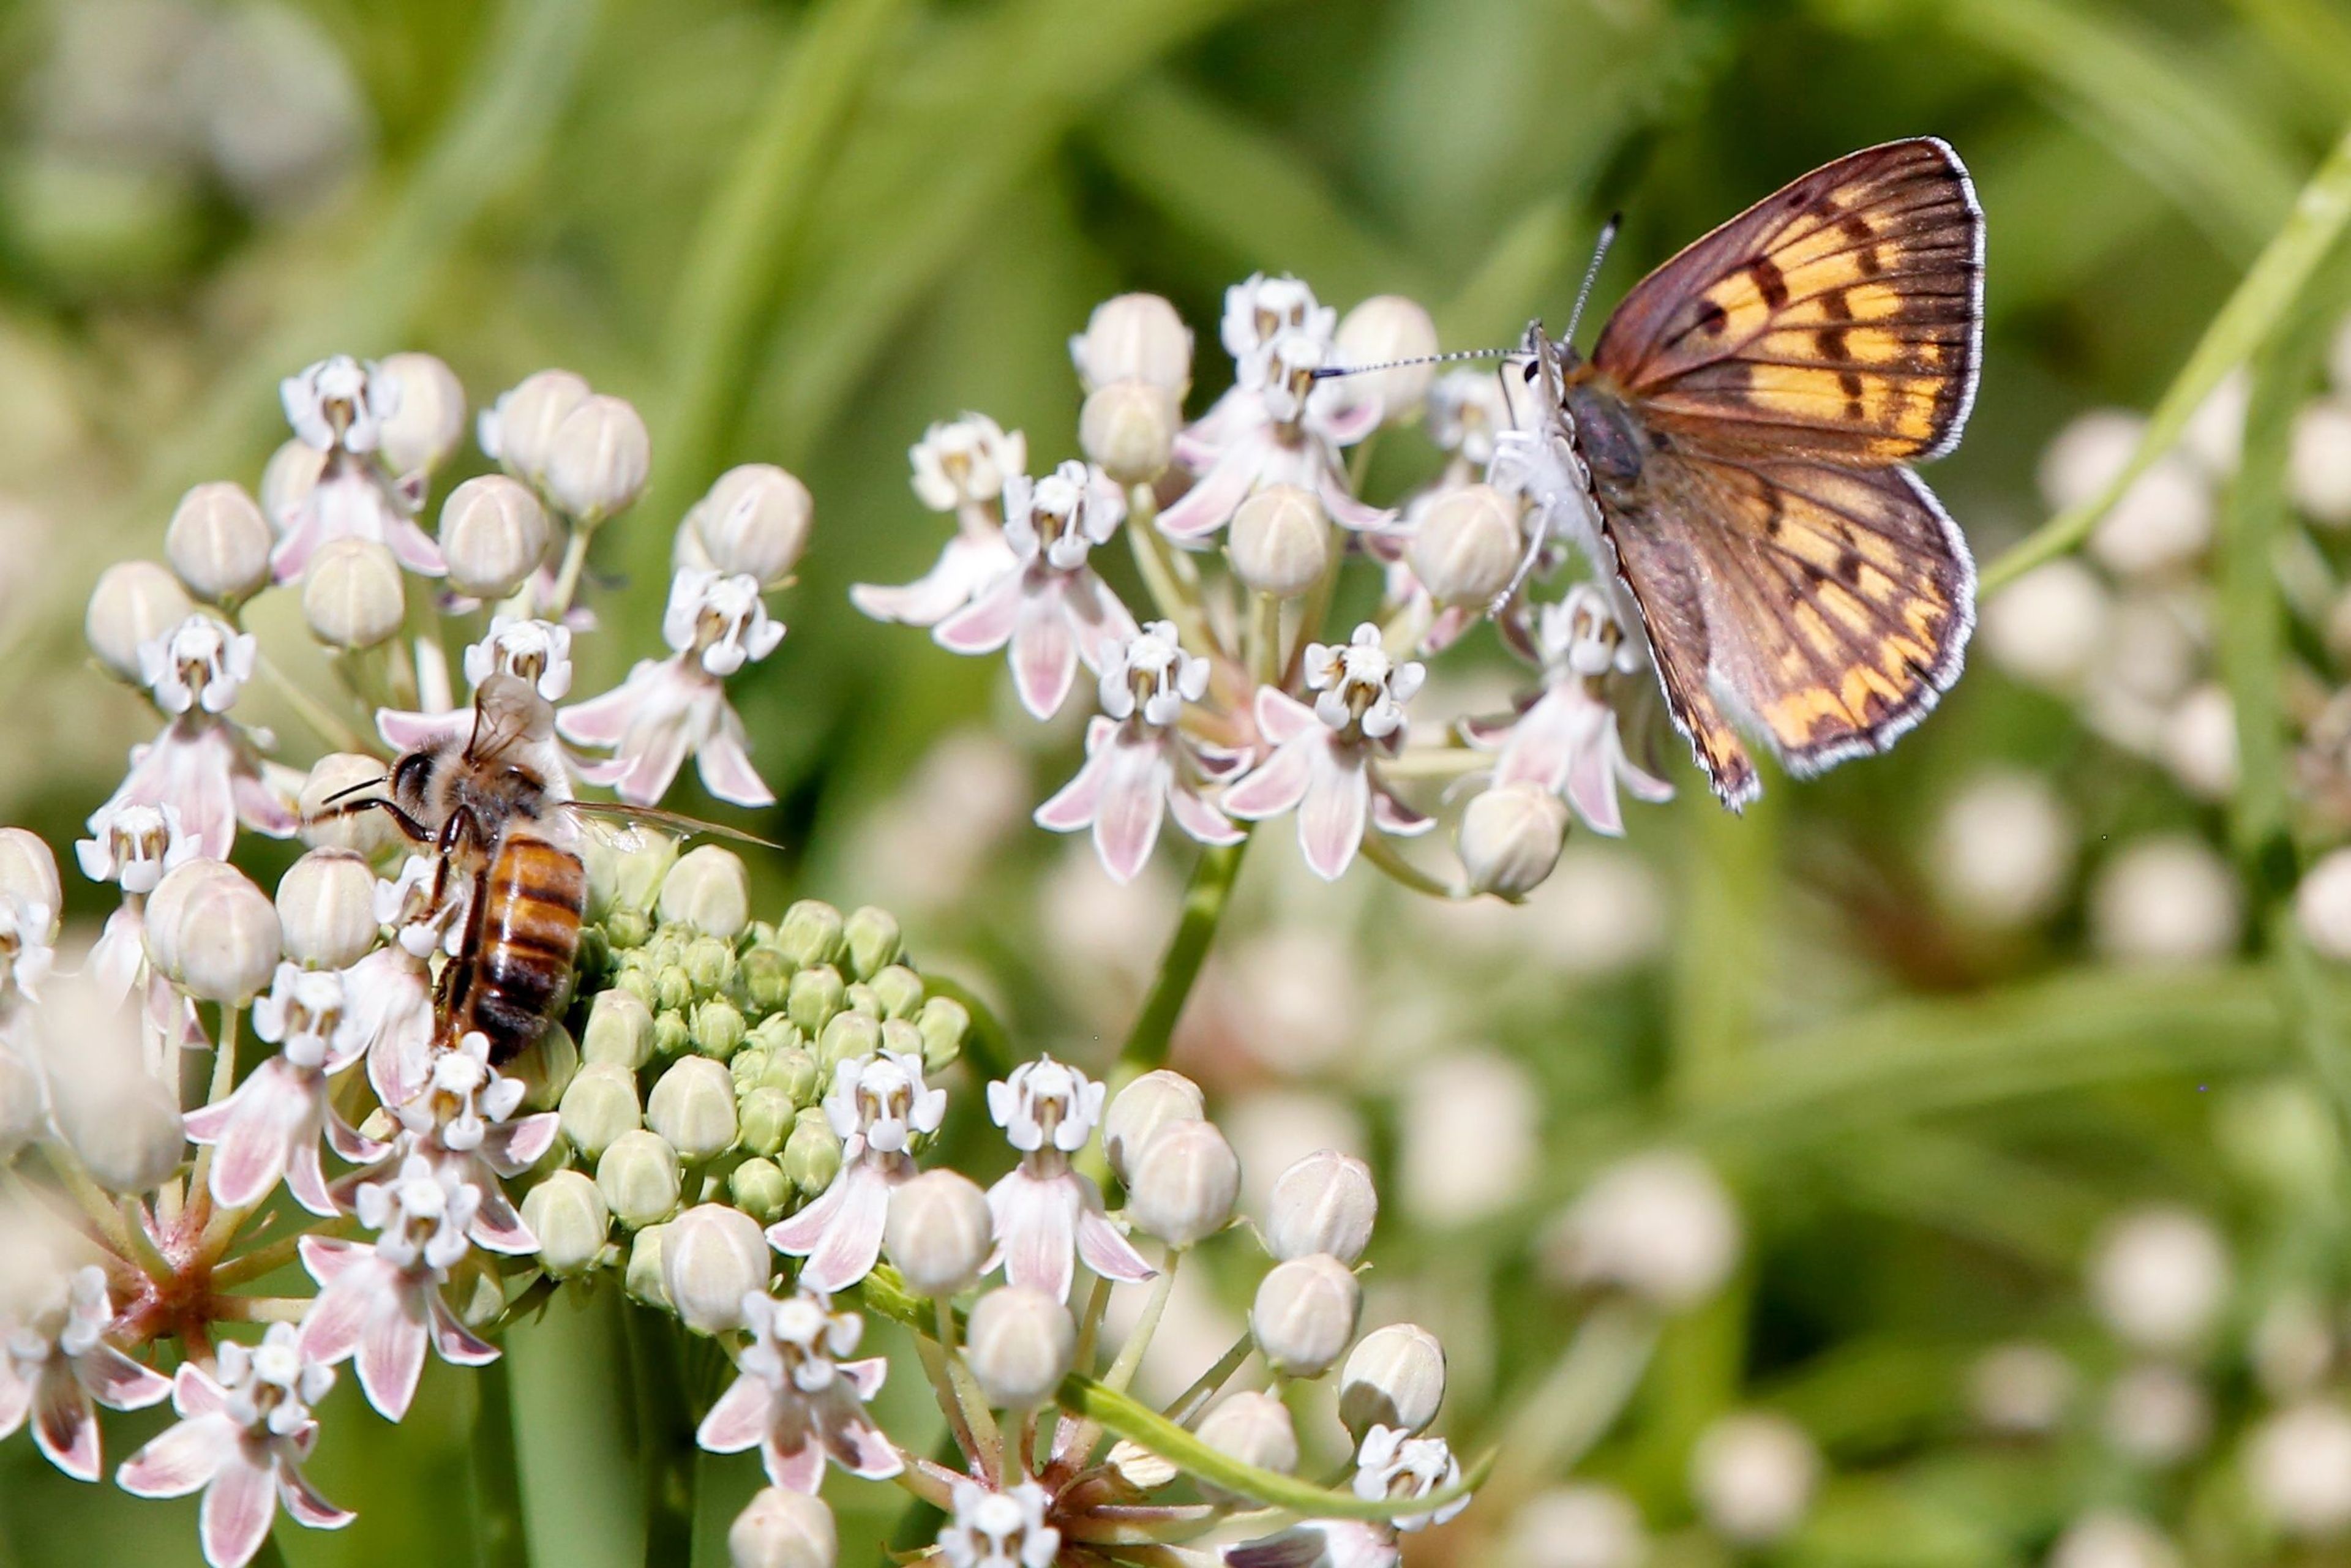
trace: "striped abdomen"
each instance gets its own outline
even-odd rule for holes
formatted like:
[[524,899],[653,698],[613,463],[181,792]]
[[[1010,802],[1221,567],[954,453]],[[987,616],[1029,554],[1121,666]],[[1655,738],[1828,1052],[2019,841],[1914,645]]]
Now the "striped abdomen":
[[482,881],[475,920],[479,941],[465,994],[458,999],[459,1030],[478,1029],[488,1037],[492,1062],[505,1063],[535,1041],[567,994],[578,952],[586,891],[586,872],[580,857],[542,839],[511,834],[503,840]]

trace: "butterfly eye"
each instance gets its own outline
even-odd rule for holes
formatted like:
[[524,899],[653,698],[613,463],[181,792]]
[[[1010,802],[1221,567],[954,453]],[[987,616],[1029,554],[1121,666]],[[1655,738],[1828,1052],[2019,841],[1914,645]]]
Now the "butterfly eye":
[[1538,361],[1530,360],[1521,368],[1522,380],[1529,384],[1532,384],[1537,378],[1540,367]]

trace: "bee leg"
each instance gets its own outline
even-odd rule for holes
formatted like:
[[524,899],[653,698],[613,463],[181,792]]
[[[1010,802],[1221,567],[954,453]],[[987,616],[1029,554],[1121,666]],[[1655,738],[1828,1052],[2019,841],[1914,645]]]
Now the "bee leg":
[[366,798],[341,802],[304,819],[304,826],[313,826],[339,818],[371,810],[381,810],[391,817],[402,834],[413,841],[421,843],[432,841],[434,836],[424,825],[392,800],[381,798]]

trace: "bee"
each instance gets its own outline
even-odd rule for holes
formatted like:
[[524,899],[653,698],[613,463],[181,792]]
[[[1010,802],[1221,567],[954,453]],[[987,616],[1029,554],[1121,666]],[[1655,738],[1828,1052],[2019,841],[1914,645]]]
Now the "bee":
[[502,671],[490,674],[476,689],[471,719],[399,755],[384,777],[335,796],[321,818],[371,810],[382,811],[412,842],[431,848],[434,862],[423,918],[445,917],[457,934],[436,987],[442,1043],[452,1046],[475,1031],[486,1036],[493,1064],[508,1062],[533,1045],[569,1000],[589,891],[581,834],[591,831],[635,848],[649,825],[678,835],[706,831],[765,845],[767,841],[664,811],[572,799],[550,705],[528,679]]

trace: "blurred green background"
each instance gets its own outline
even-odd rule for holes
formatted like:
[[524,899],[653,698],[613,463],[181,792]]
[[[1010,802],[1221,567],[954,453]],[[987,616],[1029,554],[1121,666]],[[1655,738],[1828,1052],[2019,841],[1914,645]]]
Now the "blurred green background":
[[[455,366],[476,402],[550,363],[637,402],[653,427],[654,490],[597,546],[607,631],[582,641],[580,690],[600,691],[653,645],[674,521],[728,461],[780,461],[814,491],[818,524],[780,653],[736,683],[785,853],[751,857],[766,905],[799,893],[897,907],[918,953],[998,999],[1023,1047],[1106,1061],[1173,924],[1184,849],[1123,892],[1025,814],[1075,766],[1076,728],[1020,719],[995,660],[960,661],[849,610],[846,584],[914,576],[941,538],[904,489],[904,451],[928,422],[972,407],[1026,431],[1037,464],[1073,454],[1078,392],[1064,343],[1097,299],[1134,287],[1168,295],[1201,334],[1195,412],[1228,376],[1213,332],[1224,286],[1254,270],[1296,272],[1339,307],[1385,290],[1424,300],[1451,347],[1509,342],[1531,313],[1562,319],[1600,216],[1626,214],[1597,299],[1783,181],[1854,147],[1917,132],[1945,136],[1974,170],[1990,225],[1986,373],[1965,445],[1930,476],[1985,559],[2041,519],[2043,448],[2084,408],[2154,402],[2351,112],[2351,9],[2329,0],[1300,0],[352,1],[16,0],[0,31],[0,814],[67,844],[152,719],[80,652],[80,602],[108,561],[155,551],[173,499],[199,478],[256,480],[281,427],[275,379],[325,353],[430,350]],[[2126,1504],[2164,1523],[2195,1562],[2343,1559],[2273,1541],[2249,1508],[2233,1435],[2262,1405],[2245,1336],[2284,1292],[2342,1302],[2340,1156],[2304,1063],[2335,1040],[2255,929],[2281,885],[2222,882],[2223,927],[2195,963],[2118,964],[2088,889],[2124,847],[2160,832],[2224,849],[2227,802],[2084,719],[2085,707],[1983,662],[1896,756],[1771,791],[1743,821],[1721,815],[1679,757],[1680,802],[1635,813],[1625,845],[1577,835],[1556,879],[1527,909],[1417,907],[1364,871],[1332,889],[1301,873],[1284,828],[1258,852],[1177,1052],[1229,1112],[1245,1162],[1268,1174],[1293,1142],[1350,1141],[1380,1159],[1390,1190],[1376,1287],[1447,1333],[1456,1359],[1447,1430],[1465,1452],[1499,1435],[1571,1327],[1532,1262],[1544,1219],[1608,1157],[1659,1141],[1700,1148],[1740,1195],[1750,1248],[1732,1290],[1668,1330],[1654,1376],[1588,1467],[1638,1500],[1665,1561],[1713,1561],[1683,1482],[1691,1437],[1722,1410],[1760,1402],[1802,1421],[1834,1471],[1788,1563],[2037,1562],[2081,1509]],[[1968,1371],[1987,1344],[2023,1335],[2064,1346],[2092,1388],[2126,1361],[2081,1300],[2084,1250],[2115,1214],[2150,1200],[2187,1202],[2222,1224],[2237,1264],[2227,1330],[2193,1370],[2217,1414],[2209,1447],[2164,1467],[2119,1458],[2093,1412],[2041,1447],[1982,1441],[1969,1413]],[[340,1537],[289,1532],[296,1564],[462,1561],[472,1387],[436,1364],[409,1424],[389,1429],[339,1389],[313,1474],[361,1520]],[[193,1511],[62,1482],[19,1440],[0,1450],[0,1563],[193,1562]],[[529,1437],[530,1401],[611,1326],[566,1307],[516,1348],[539,1561],[611,1562],[632,1503],[601,1488],[571,1410]],[[2019,919],[1970,919],[1937,871],[1955,798],[1992,767],[2021,768],[2063,807],[2050,886]],[[1415,1562],[1539,1562],[1500,1503],[1423,1542]],[[1507,690],[1507,664],[1485,632],[1437,664],[1440,712]],[[842,1495],[844,1561],[875,1562],[899,1494]],[[1384,444],[1370,489],[1384,499],[1436,466],[1416,434]],[[1479,1074],[1499,1126],[1442,1103]],[[257,690],[246,707],[302,753],[299,727]],[[112,1456],[157,1422],[110,1421]],[[2296,655],[2333,689],[2315,631]]]

